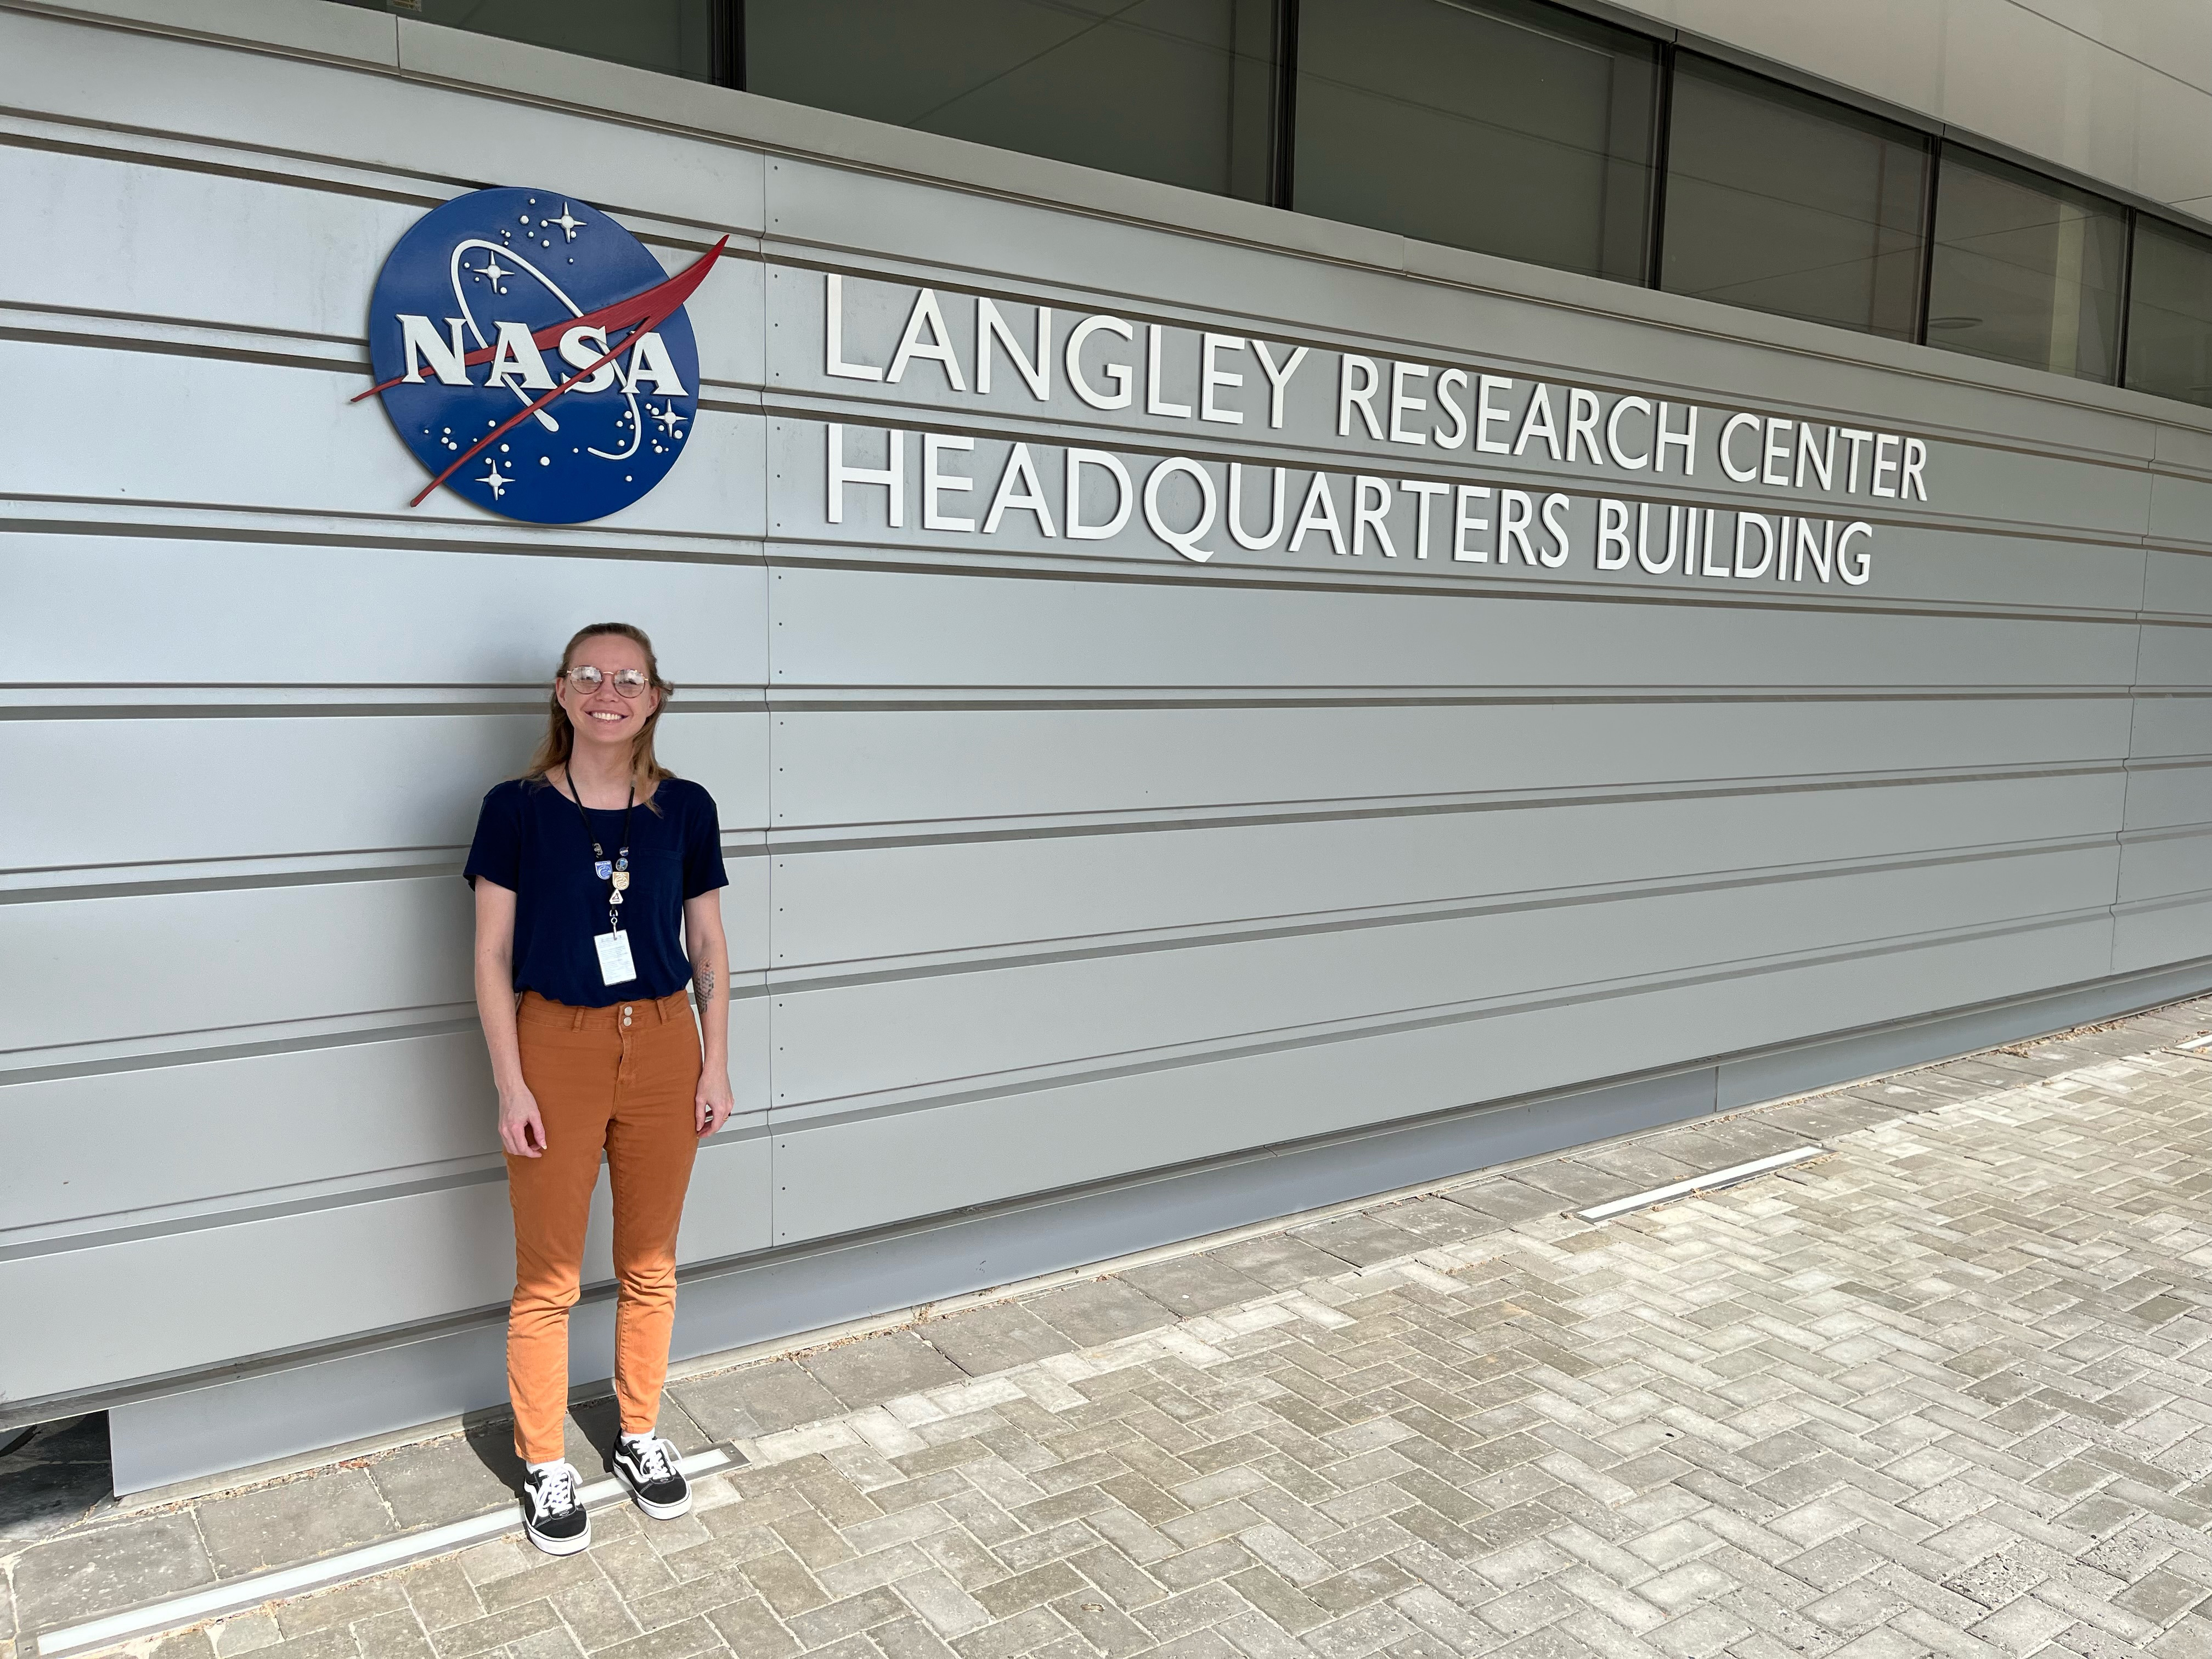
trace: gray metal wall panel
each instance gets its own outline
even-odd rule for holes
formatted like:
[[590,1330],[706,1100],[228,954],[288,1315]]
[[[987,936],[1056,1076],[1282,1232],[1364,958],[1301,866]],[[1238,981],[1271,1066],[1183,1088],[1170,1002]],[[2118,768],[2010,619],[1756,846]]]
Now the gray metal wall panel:
[[[2118,854],[2110,844],[2087,849],[1694,893],[1619,897],[1606,905],[1571,903],[1453,920],[1426,920],[975,972],[932,974],[775,997],[777,1105],[784,1107],[1072,1063],[1097,1063],[1178,1045],[1249,1041],[1342,1019],[1378,1018],[1441,1005],[1746,969],[1761,959],[1892,939],[1929,939],[2022,917],[2081,911],[2112,902]],[[1698,1022],[1697,1038],[1714,1054],[1753,1045],[1718,1008]],[[837,1032],[867,1030],[867,1045],[839,1044]],[[1372,1109],[1389,1115],[1387,1097]]]
[[[0,1039],[0,1299],[69,1340],[9,1347],[0,1390],[15,1399],[115,1384],[482,1310],[507,1292],[504,1206],[468,1000],[468,896],[454,878],[481,792],[527,753],[550,653],[577,623],[625,614],[651,627],[679,684],[665,752],[717,793],[730,860],[738,1123],[703,1155],[682,1254],[702,1264],[1413,1116],[1723,1063],[1730,1092],[1848,1063],[1889,1024],[2111,994],[2111,975],[2200,962],[2211,904],[2205,787],[2212,424],[2186,407],[1024,161],[994,188],[922,181],[855,123],[405,23],[380,68],[337,23],[319,62],[21,12],[0,4],[0,181],[39,232],[0,248],[0,370],[158,438],[118,448],[26,398],[0,410],[9,476],[0,564],[28,690],[0,731],[0,767],[76,781],[74,799],[18,811],[0,832],[0,931],[40,971]],[[569,190],[625,219],[673,268],[729,232],[733,252],[691,304],[708,384],[694,455],[638,507],[595,526],[538,531],[437,497],[410,511],[420,472],[360,390],[363,307],[383,251],[417,213],[454,193],[456,155],[473,174]],[[1231,549],[1188,566],[1142,530],[1075,544],[1018,515],[989,539],[918,528],[823,515],[823,420],[845,421],[860,454],[893,425],[975,434],[964,469],[988,482],[1013,441],[1032,444],[1055,506],[1064,444],[1121,454],[1441,479],[1698,506],[1866,516],[1877,526],[1876,580],[1852,589]],[[1731,409],[1913,434],[1931,445],[1929,502],[1690,478],[1339,436],[1333,374],[1340,350],[1510,376],[1517,411],[1534,379],[1695,404],[1706,437]],[[924,283],[968,362],[980,293],[1025,332],[1039,305],[1161,325],[1169,395],[1190,400],[1202,328],[1311,349],[1277,431],[1248,358],[1237,426],[1079,404],[1037,404],[1004,364],[988,398],[923,365],[896,386],[823,374],[824,265],[846,275],[848,357],[881,363]],[[885,1305],[822,1270],[809,1293],[823,1310]],[[807,160],[789,135],[828,133],[855,160]]]
[[1189,708],[1182,709],[1045,708],[777,713],[773,719],[776,825],[854,824],[1431,795],[1448,793],[1669,783],[1692,780],[1798,778],[2093,762],[2125,755],[2130,708],[2125,698],[1940,701],[1901,696],[1863,702],[1551,703],[1502,709],[1449,707]]
[[1850,814],[1837,811],[1836,792],[1729,793],[1594,803],[1540,799],[1371,817],[1304,817],[1291,808],[1279,822],[1180,829],[1130,824],[1114,831],[1015,840],[955,839],[809,852],[788,846],[774,855],[774,882],[783,912],[775,933],[776,967],[836,974],[871,958],[912,957],[1154,933],[1165,936],[1228,924],[1305,926],[1401,909],[1674,881],[1755,879],[1745,868],[1912,859],[1982,857],[2018,840],[2023,824],[2051,842],[2110,836],[2125,780],[2112,769],[2071,775],[1862,787]]
[[2112,924],[2101,917],[1997,937],[1591,1001],[1573,996],[1524,1012],[1462,1018],[1377,1036],[1307,1042],[1211,1064],[1171,1066],[1052,1089],[1001,1094],[929,1111],[871,1115],[784,1133],[775,1142],[779,1242],[838,1234],[927,1198],[942,1210],[1074,1182],[1127,1155],[1131,1136],[1165,1163],[1351,1128],[1383,1118],[1445,1109],[1471,1091],[1494,1098],[1556,1087],[1563,1075],[1608,1076],[1644,1070],[1683,1053],[1682,1034],[1722,1012],[1741,1035],[1780,1042],[1815,1017],[1839,1029],[1908,1018],[1969,981],[2002,996],[2110,973]]
[[[1898,615],[1870,641],[1863,617],[1825,611],[1774,611],[1750,628],[1733,605],[1656,606],[1494,597],[1488,592],[1258,591],[1209,583],[1091,584],[1072,605],[1066,583],[877,569],[793,568],[775,573],[774,676],[779,684],[899,688],[924,686],[1392,687],[1524,688],[1709,686],[1722,660],[1730,685],[1863,689],[1869,686],[2125,685],[2132,679],[2138,632],[2131,616],[2095,620],[1990,616]],[[2098,601],[2132,610],[2139,596],[2136,550],[2104,559],[2069,550],[2075,573],[2100,572]],[[1986,594],[1987,568],[1959,586]]]
[[[16,1316],[69,1329],[72,1339],[21,1353],[10,1363],[10,1386],[33,1396],[91,1387],[116,1377],[202,1366],[505,1302],[514,1285],[510,1221],[503,1182],[483,1181],[204,1227],[159,1229],[150,1236],[0,1261],[0,1297]],[[768,1144],[757,1138],[720,1140],[701,1151],[678,1247],[692,1261],[735,1255],[768,1246]],[[595,1194],[583,1265],[587,1280],[612,1278],[611,1200],[604,1181]],[[607,1374],[603,1357],[574,1356],[578,1381]]]
[[[693,561],[641,558],[635,543],[555,556],[522,533],[482,533],[448,547],[348,546],[337,533],[264,540],[241,526],[165,536],[18,529],[0,538],[0,578],[21,632],[20,664],[27,679],[183,688],[219,678],[222,664],[249,665],[270,684],[373,690],[390,696],[497,693],[533,700],[574,619],[621,596],[651,605],[662,670],[683,691],[708,699],[765,679],[765,570],[714,550]],[[314,604],[278,603],[278,597],[305,586]],[[498,615],[512,630],[487,634],[485,616]],[[691,696],[680,694],[667,718],[673,726]],[[224,593],[230,603],[206,605],[208,592]]]

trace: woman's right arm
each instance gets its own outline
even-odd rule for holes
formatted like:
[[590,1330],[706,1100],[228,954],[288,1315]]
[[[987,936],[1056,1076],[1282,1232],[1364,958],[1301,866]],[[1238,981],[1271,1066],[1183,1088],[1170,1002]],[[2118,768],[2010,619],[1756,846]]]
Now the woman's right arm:
[[511,1156],[538,1158],[546,1145],[544,1127],[536,1101],[524,1079],[520,1056],[513,965],[516,894],[479,875],[475,881],[476,931],[474,975],[477,1002],[498,1095],[498,1130],[503,1148]]

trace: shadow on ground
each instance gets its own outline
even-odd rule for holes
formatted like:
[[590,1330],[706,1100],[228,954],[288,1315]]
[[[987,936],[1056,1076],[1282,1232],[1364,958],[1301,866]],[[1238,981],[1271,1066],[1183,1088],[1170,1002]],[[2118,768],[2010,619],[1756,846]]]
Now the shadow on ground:
[[[564,1455],[575,1463],[587,1482],[611,1467],[612,1451],[620,1430],[618,1403],[612,1396],[571,1403],[565,1424]],[[504,1406],[464,1414],[464,1436],[468,1449],[496,1481],[517,1493],[520,1492],[525,1467],[514,1446],[514,1419],[510,1410]]]
[[35,1426],[19,1442],[20,1431],[0,1433],[0,1545],[20,1547],[46,1538],[73,1525],[110,1498],[112,1482],[106,1413],[96,1413]]

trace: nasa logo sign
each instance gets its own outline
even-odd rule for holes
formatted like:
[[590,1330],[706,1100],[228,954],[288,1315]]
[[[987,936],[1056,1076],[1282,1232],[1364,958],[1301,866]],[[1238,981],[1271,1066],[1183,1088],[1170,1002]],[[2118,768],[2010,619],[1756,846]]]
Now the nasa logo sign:
[[372,295],[368,342],[375,384],[353,401],[379,395],[400,437],[432,476],[410,505],[418,505],[441,485],[492,513],[534,524],[579,524],[635,503],[662,480],[690,441],[700,386],[696,340],[683,305],[712,270],[727,239],[674,277],[629,230],[588,204],[556,191],[502,187],[475,191],[434,209],[410,228],[388,255]]

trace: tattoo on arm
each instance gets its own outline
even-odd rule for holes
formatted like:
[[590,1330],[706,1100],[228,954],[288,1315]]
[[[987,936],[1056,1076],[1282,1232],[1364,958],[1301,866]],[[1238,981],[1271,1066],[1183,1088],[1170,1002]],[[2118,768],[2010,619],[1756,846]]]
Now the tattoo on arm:
[[712,968],[701,968],[694,975],[694,998],[696,1006],[702,1014],[707,1011],[713,996],[716,981],[715,975]]

